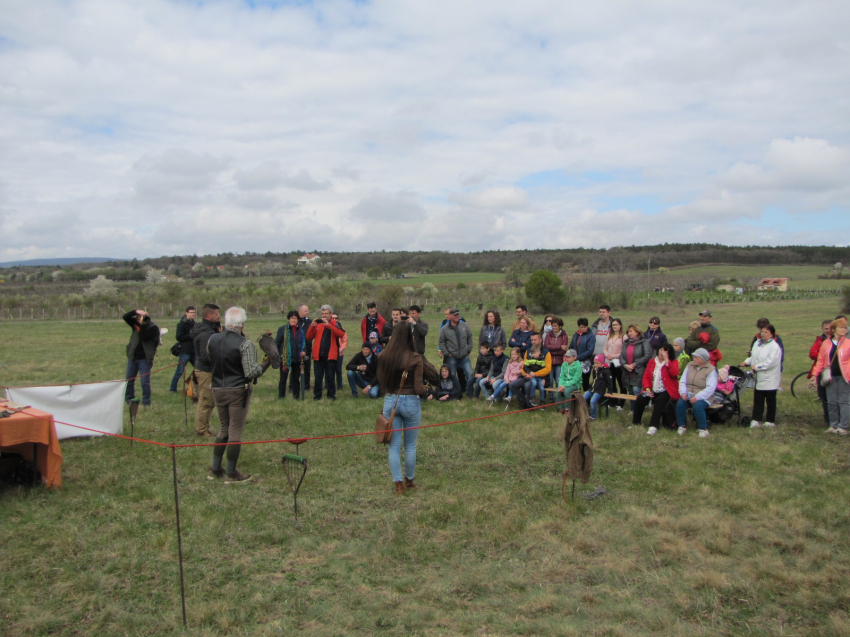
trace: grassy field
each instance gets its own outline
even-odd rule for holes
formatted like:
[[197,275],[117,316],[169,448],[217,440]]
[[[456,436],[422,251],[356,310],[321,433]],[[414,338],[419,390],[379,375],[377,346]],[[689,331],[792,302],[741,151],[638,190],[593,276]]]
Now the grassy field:
[[[419,439],[416,493],[393,496],[385,450],[366,436],[309,442],[300,448],[311,464],[299,497],[300,527],[293,524],[292,500],[279,458],[292,447],[282,444],[244,446],[239,468],[256,476],[254,484],[226,485],[205,480],[211,451],[198,448],[178,450],[189,631],[181,627],[170,450],[108,438],[64,441],[63,488],[51,492],[8,487],[0,493],[0,633],[4,635],[274,635],[295,632],[311,635],[850,635],[850,546],[847,542],[850,440],[822,434],[820,406],[782,391],[776,431],[717,426],[706,441],[665,431],[651,439],[619,412],[594,423],[595,465],[590,484],[578,486],[575,502],[561,498],[565,461],[562,443],[563,419],[550,410],[425,429]],[[0,323],[0,384],[11,386],[113,379],[122,375],[128,330],[121,321]],[[277,377],[270,374],[258,384],[245,437],[249,440],[371,431],[379,402],[349,398],[347,387],[335,404],[276,400]],[[788,350],[782,386],[810,365],[806,355],[822,319],[836,315],[835,299],[713,307],[727,362],[742,361],[759,315],[768,310]],[[154,408],[140,412],[136,435],[163,442],[196,443],[179,398],[167,392],[171,370],[154,375]],[[448,405],[424,404],[423,425],[494,414],[483,403],[466,400]],[[671,337],[684,334],[695,310],[672,310],[662,316],[662,329]],[[249,319],[246,331],[254,337],[279,322]],[[432,329],[428,355],[435,360],[437,316],[428,316]],[[626,314],[622,320],[645,325],[647,316]],[[163,347],[158,367],[174,362]],[[593,500],[584,497],[603,487],[607,493]]]

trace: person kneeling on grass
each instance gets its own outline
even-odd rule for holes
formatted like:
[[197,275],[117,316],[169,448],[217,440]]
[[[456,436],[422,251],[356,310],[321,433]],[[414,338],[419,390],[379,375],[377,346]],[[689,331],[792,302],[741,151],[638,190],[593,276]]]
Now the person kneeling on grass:
[[707,420],[706,409],[711,405],[711,401],[715,393],[718,379],[717,371],[709,362],[710,354],[705,348],[699,348],[692,353],[693,360],[686,368],[680,380],[678,389],[680,396],[676,406],[677,421],[678,427],[677,433],[683,436],[686,432],[687,407],[691,407],[698,427],[700,438],[707,438],[709,434],[707,426]]
[[[577,351],[570,349],[565,352],[558,381],[556,401],[563,401],[568,400],[572,393],[581,389],[582,377],[582,368],[581,364],[577,359]],[[566,404],[562,404],[559,410],[559,414],[565,414],[569,409]]]
[[[674,348],[671,344],[665,342],[659,349],[655,357],[650,360],[644,373],[642,382],[643,390],[635,402],[632,421],[633,425],[639,425],[645,408],[651,401],[653,406],[648,435],[655,435],[663,422],[666,426],[668,421],[665,417],[668,407],[679,399],[678,382],[679,371]],[[675,421],[671,417],[668,422],[671,427]]]
[[428,397],[428,400],[448,401],[451,400],[460,400],[462,393],[460,383],[456,377],[452,375],[449,367],[445,365],[440,368],[440,383],[432,392]]
[[591,371],[591,389],[585,392],[584,399],[590,403],[590,419],[595,421],[599,402],[603,398],[605,394],[613,391],[613,378],[610,370],[605,360],[604,354],[597,354],[594,358],[593,367]]
[[362,343],[361,352],[355,355],[346,366],[348,380],[353,399],[358,397],[358,388],[362,389],[363,394],[371,398],[379,398],[379,385],[377,379],[378,357],[372,350],[369,341]]

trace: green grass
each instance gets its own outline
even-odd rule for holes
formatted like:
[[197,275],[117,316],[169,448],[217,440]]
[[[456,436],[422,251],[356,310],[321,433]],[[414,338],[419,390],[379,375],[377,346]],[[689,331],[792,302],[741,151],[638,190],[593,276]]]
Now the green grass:
[[[177,450],[189,625],[191,635],[273,635],[296,632],[311,635],[847,635],[849,630],[848,440],[823,436],[819,405],[783,392],[779,395],[779,426],[774,432],[717,426],[708,441],[664,431],[652,439],[617,413],[594,423],[595,465],[590,484],[577,486],[577,500],[565,503],[561,495],[563,474],[562,419],[547,411],[422,430],[419,440],[416,493],[394,497],[385,454],[368,436],[309,442],[299,448],[311,466],[299,495],[300,527],[293,524],[292,499],[279,460],[290,444],[244,446],[239,469],[256,475],[257,483],[229,486],[204,480],[211,452],[197,448]],[[53,491],[7,488],[0,493],[0,635],[181,635],[170,450],[107,438],[64,441],[63,488]],[[128,329],[119,321],[87,322],[0,323],[0,384],[21,385],[120,378]],[[276,376],[260,379],[246,433],[247,440],[369,432],[380,403],[342,396],[335,404],[276,400]],[[788,348],[783,385],[808,367],[807,352],[822,319],[836,314],[834,299],[713,307],[727,362],[742,361],[758,317],[767,309]],[[169,371],[154,375],[154,409],[140,412],[137,435],[165,442],[194,443],[197,439],[183,420],[182,402],[168,391]],[[448,405],[424,404],[423,425],[495,413],[480,403],[464,401]],[[672,337],[684,333],[692,311],[673,310],[662,316],[662,329]],[[248,333],[254,336],[278,323],[248,320]],[[579,496],[603,485],[609,493],[592,501]],[[427,317],[433,328],[428,354],[434,360],[437,317]],[[626,314],[623,321],[645,324],[647,316]],[[159,365],[174,362],[163,347]]]

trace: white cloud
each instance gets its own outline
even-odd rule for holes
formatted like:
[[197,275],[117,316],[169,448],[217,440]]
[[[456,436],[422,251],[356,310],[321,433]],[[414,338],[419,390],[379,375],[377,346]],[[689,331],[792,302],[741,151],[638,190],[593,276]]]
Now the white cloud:
[[[830,242],[830,236],[809,233],[810,220],[827,211],[847,210],[849,140],[844,103],[850,72],[843,52],[850,16],[838,0],[799,5],[758,0],[733,8],[723,3],[612,2],[575,4],[536,0],[511,4],[486,2],[354,3],[331,0],[254,7],[242,2],[178,3],[162,0],[45,0],[4,5],[0,18],[0,147],[2,260],[25,245],[50,257],[73,251],[99,256],[118,248],[133,256],[159,255],[170,249],[201,253],[238,250],[237,243],[258,251],[283,249],[280,239],[258,230],[252,241],[236,230],[170,241],[168,219],[204,216],[216,227],[228,227],[230,215],[278,223],[289,232],[311,228],[312,211],[331,231],[315,234],[313,249],[346,243],[345,249],[397,247],[438,248],[451,243],[472,250],[581,241],[588,246],[642,242],[638,228],[664,222],[684,240],[690,232],[723,241],[756,236]],[[82,231],[41,249],[24,227],[26,220],[59,218],[70,210],[79,215]],[[582,224],[618,220],[599,232],[581,227],[524,237],[514,224],[552,228],[581,219],[584,210],[597,212]],[[430,220],[420,232],[374,232],[374,226],[416,217]],[[564,179],[539,188],[527,184],[528,175],[560,173]],[[495,218],[505,225],[502,233],[479,230]],[[772,217],[777,209],[792,214],[778,230]]]
[[450,196],[451,200],[463,206],[484,210],[514,210],[523,209],[528,206],[528,193],[521,188],[513,187],[492,187],[486,189],[465,193],[457,193]]

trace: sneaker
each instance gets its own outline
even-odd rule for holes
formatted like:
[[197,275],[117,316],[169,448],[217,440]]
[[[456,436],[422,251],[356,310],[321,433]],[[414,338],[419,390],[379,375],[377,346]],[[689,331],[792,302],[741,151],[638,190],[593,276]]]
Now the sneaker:
[[657,431],[658,431],[656,427],[649,427],[647,431],[647,435],[653,436],[656,435]]
[[248,482],[252,480],[252,476],[249,474],[243,474],[237,470],[232,473],[225,473],[224,481],[226,484],[235,483]]
[[681,436],[685,435],[687,430],[685,427],[679,427],[677,430],[677,434]]
[[617,406],[616,409],[616,411],[620,412],[623,411],[623,407],[621,406]]
[[831,426],[827,429],[826,429],[824,433],[830,434],[834,434],[838,432],[838,429],[834,427]]
[[761,426],[759,422],[754,420],[751,420],[749,427],[750,428],[758,428]]
[[763,427],[770,428],[774,428],[776,425],[774,423],[766,422],[764,424],[763,422]]
[[699,438],[708,438],[709,436],[709,431],[707,430],[700,430],[698,434],[699,436]]
[[207,480],[213,481],[217,479],[225,476],[225,472],[224,469],[219,469],[217,470],[210,468],[207,475]]
[[850,432],[848,432],[848,429],[841,428],[837,428],[835,433],[838,435],[843,436],[847,436]]
[[590,421],[595,421],[597,417],[591,416],[589,418]]

